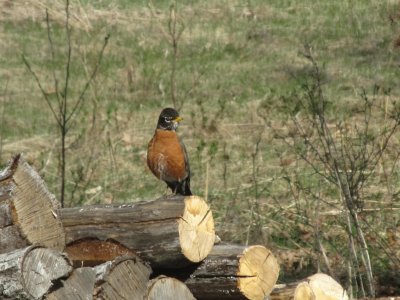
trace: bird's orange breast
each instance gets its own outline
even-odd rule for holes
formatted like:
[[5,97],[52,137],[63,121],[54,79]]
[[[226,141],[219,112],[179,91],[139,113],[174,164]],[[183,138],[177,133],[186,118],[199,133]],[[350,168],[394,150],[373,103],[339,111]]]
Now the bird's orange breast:
[[176,132],[164,130],[156,129],[155,134],[148,144],[147,163],[150,169],[156,177],[165,181],[181,181],[187,177],[186,164],[184,151],[177,135]]

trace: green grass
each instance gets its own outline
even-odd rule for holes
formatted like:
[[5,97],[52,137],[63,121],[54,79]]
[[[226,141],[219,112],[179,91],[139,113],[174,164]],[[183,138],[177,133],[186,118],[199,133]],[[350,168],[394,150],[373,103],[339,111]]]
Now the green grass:
[[[396,102],[400,94],[398,82],[400,50],[392,45],[399,33],[399,19],[390,20],[400,9],[393,2],[371,1],[314,1],[306,0],[284,1],[219,1],[178,1],[178,22],[186,27],[178,43],[176,83],[178,101],[183,104],[181,113],[185,120],[179,131],[188,149],[193,174],[192,183],[194,194],[205,196],[205,187],[208,180],[208,200],[213,207],[219,233],[223,239],[243,243],[264,243],[271,247],[304,248],[315,252],[315,241],[306,239],[298,224],[302,224],[311,231],[320,220],[327,232],[336,219],[329,217],[318,218],[312,211],[333,209],[329,204],[337,205],[338,191],[312,175],[312,171],[294,155],[292,150],[279,136],[290,135],[292,128],[281,97],[296,92],[312,71],[310,64],[301,54],[307,44],[324,73],[326,97],[331,101],[330,116],[333,121],[348,118],[359,111],[359,95],[364,88],[370,96],[374,84],[391,90],[390,95],[378,98]],[[152,10],[146,1],[108,0],[104,1],[71,1],[73,55],[69,94],[72,107],[96,61],[106,33],[111,35],[97,77],[87,92],[84,105],[76,118],[68,138],[67,204],[71,206],[111,201],[120,202],[154,199],[166,193],[164,184],[156,180],[148,170],[145,162],[147,142],[151,138],[159,112],[166,106],[171,106],[170,85],[172,50],[168,35],[169,1],[155,2]],[[1,164],[5,165],[12,153],[22,151],[43,176],[51,191],[58,195],[60,186],[58,169],[59,137],[55,121],[33,78],[24,65],[20,55],[25,54],[47,92],[54,93],[53,69],[62,85],[65,72],[66,50],[63,1],[44,1],[50,13],[56,57],[52,61],[47,36],[44,7],[34,0],[26,8],[17,4],[0,4],[0,8],[6,12],[0,18],[3,28],[1,32],[0,63]],[[366,187],[368,207],[374,207],[377,202],[386,207],[400,207],[399,199],[395,197],[400,189],[397,170],[391,168],[397,165],[397,133],[388,155],[384,157],[383,170]],[[375,235],[385,240],[385,229],[399,226],[400,220],[395,211],[382,214],[370,214],[371,222],[377,223]],[[324,196],[323,209],[310,196],[299,188],[297,200],[288,183],[297,181]],[[330,232],[325,238],[328,253],[335,258],[346,243],[346,238],[330,241]],[[391,261],[381,263],[379,246],[370,239],[377,268],[389,268]],[[253,167],[252,154],[259,136],[261,140]]]

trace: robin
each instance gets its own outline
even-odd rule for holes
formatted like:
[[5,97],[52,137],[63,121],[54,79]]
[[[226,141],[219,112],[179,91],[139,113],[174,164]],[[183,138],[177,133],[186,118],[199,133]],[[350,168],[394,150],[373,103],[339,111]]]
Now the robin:
[[172,108],[164,108],[159,117],[156,129],[153,137],[148,144],[147,159],[147,163],[151,171],[157,178],[162,180],[166,183],[173,193],[187,196],[192,194],[190,188],[190,170],[187,152],[185,146],[181,141],[176,132],[176,130],[183,118],[180,117],[178,112]]

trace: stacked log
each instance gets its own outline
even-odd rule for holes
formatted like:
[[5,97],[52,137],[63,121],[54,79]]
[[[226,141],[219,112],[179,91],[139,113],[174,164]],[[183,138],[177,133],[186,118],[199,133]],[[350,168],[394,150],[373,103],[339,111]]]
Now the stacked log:
[[163,276],[159,276],[149,282],[148,287],[147,293],[145,299],[148,300],[157,300],[161,299],[166,300],[194,300],[196,299],[186,285],[180,281],[174,278],[170,277]]
[[[98,205],[74,208],[66,208],[58,210],[65,232],[67,246],[65,250],[74,262],[84,262],[88,264],[99,263],[102,259],[111,260],[114,255],[129,254],[135,253],[144,260],[150,262],[152,267],[162,267],[169,268],[186,266],[191,263],[200,262],[209,254],[213,246],[215,238],[214,225],[211,210],[204,200],[196,196],[185,197],[181,196],[171,196],[152,201],[118,205]],[[102,255],[108,252],[108,257],[99,257],[99,251],[90,251],[103,246]]]
[[63,229],[60,220],[55,212],[57,208],[57,202],[54,196],[47,189],[43,181],[35,170],[18,154],[11,161],[9,165],[2,173],[0,177],[0,236],[1,240],[0,247],[0,253],[6,253],[15,249],[26,247],[27,245],[38,244],[51,248],[59,250],[63,250],[65,246],[65,238]]
[[13,251],[5,254],[0,254],[0,298],[17,299],[41,299],[49,290],[53,286],[53,282],[68,275],[72,271],[72,267],[68,259],[60,251],[41,247],[31,246],[26,248]]
[[278,278],[279,272],[279,266],[276,259],[269,249],[259,245],[246,247],[234,245],[216,245],[208,256],[195,270],[185,282],[196,298],[201,299],[263,299],[270,294]]
[[263,246],[214,245],[215,238],[214,223],[211,210],[206,202],[200,197],[170,196],[151,201],[128,204],[97,205],[74,208],[60,208],[54,196],[47,189],[42,179],[24,160],[21,156],[17,155],[0,175],[0,299],[138,299],[265,299],[272,292],[271,299],[345,299],[332,296],[332,289],[339,291],[338,284],[319,274],[300,282],[282,287],[275,285],[279,274],[279,266],[272,252]]
[[288,299],[301,300],[345,300],[349,299],[346,292],[340,284],[327,274],[317,273],[303,280],[296,282],[288,284],[277,285],[271,294],[270,299],[273,300],[284,300]]
[[61,280],[61,287],[48,295],[45,299],[52,300],[75,299],[119,299],[123,300],[136,299],[142,299],[147,293],[147,289],[151,272],[151,268],[140,260],[137,256],[130,257],[119,257],[113,261],[109,261],[95,267],[84,267],[75,269],[68,278]]
[[10,199],[4,199],[0,204],[0,253],[6,253],[10,251],[28,246],[29,242],[22,236],[19,230],[17,225],[13,224],[11,213],[12,209],[11,207],[12,203]]

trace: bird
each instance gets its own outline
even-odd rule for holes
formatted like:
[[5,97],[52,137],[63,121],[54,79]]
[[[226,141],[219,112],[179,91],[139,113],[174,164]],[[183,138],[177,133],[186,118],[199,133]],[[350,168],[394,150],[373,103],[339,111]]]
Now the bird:
[[147,155],[147,164],[152,173],[159,179],[165,182],[174,194],[188,196],[192,195],[190,188],[190,169],[188,155],[184,144],[176,133],[179,124],[183,119],[175,109],[167,107],[163,109],[160,113],[154,135],[148,144]]

